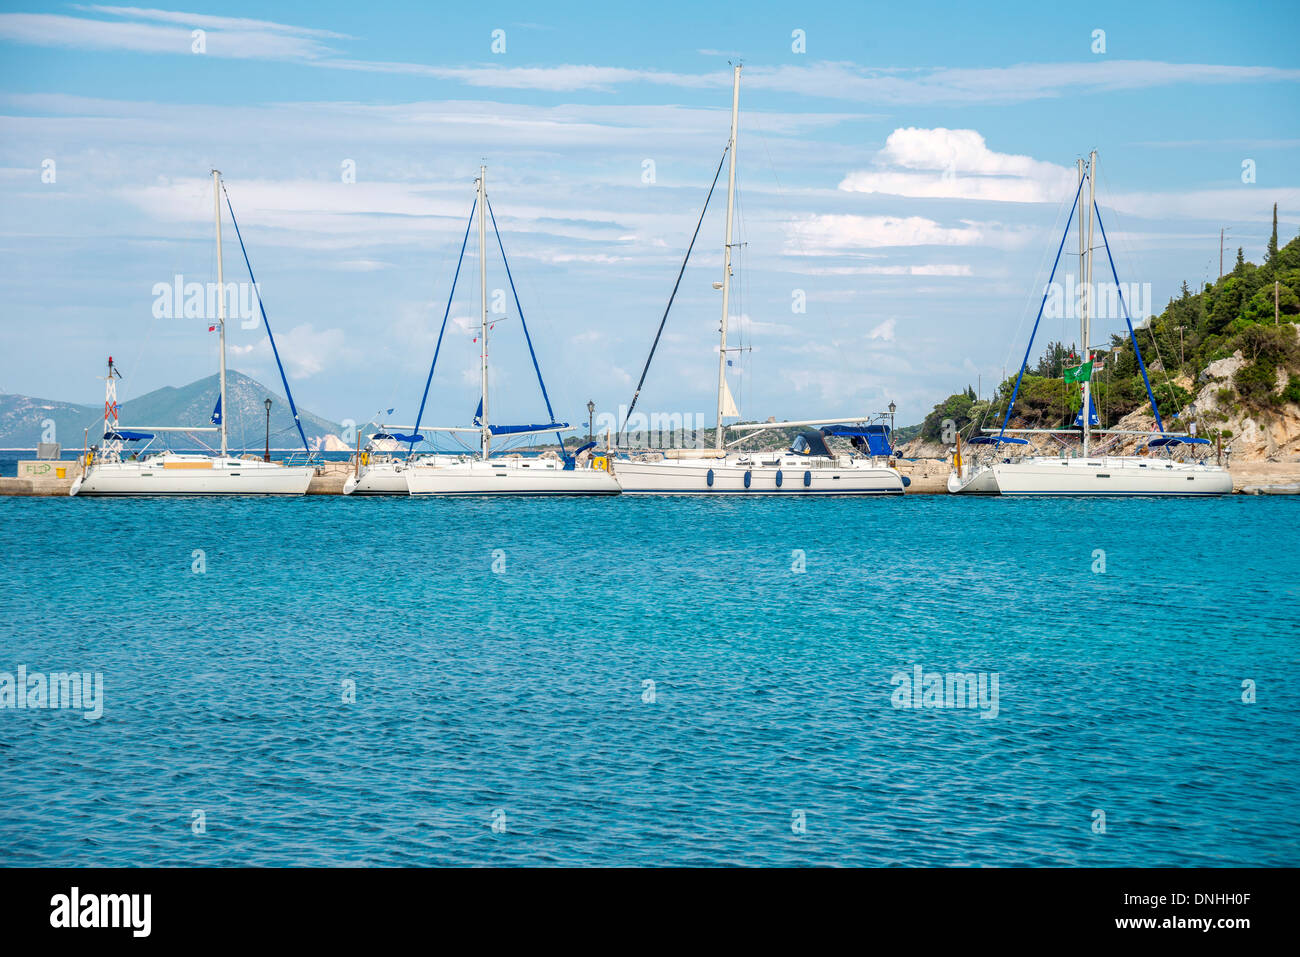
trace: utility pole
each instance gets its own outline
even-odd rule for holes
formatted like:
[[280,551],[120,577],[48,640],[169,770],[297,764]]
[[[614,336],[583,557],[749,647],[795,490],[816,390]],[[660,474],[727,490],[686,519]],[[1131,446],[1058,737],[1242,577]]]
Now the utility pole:
[[1224,241],[1224,237],[1225,229],[1221,227],[1220,257],[1219,258],[1219,279],[1222,279],[1223,273],[1223,263]]

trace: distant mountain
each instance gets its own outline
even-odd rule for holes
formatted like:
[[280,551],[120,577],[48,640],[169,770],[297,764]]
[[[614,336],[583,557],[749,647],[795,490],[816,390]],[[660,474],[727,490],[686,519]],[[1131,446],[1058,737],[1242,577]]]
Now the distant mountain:
[[[32,448],[50,431],[48,423],[53,423],[53,438],[67,449],[80,448],[88,427],[92,445],[102,433],[103,407],[0,393],[0,448]],[[235,370],[227,371],[227,432],[232,451],[260,450],[265,444],[266,415],[264,401],[268,396],[273,400],[270,422],[272,448],[293,448],[301,445],[285,398],[277,391]],[[210,418],[219,392],[218,376],[214,374],[181,387],[165,387],[119,404],[119,421],[123,427],[160,426],[211,426]],[[299,408],[300,419],[309,443],[314,449],[325,448],[328,436],[341,442],[342,426]],[[178,448],[196,447],[183,434],[172,434],[171,445]],[[215,440],[215,435],[199,434],[206,441]]]

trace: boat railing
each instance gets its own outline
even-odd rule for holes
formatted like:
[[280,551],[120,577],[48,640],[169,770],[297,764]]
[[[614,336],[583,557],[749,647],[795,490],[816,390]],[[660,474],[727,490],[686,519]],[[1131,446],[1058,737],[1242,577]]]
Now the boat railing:
[[315,451],[310,452],[304,451],[298,451],[291,454],[288,458],[285,463],[287,467],[306,467],[320,468],[324,465],[324,461],[319,452]]

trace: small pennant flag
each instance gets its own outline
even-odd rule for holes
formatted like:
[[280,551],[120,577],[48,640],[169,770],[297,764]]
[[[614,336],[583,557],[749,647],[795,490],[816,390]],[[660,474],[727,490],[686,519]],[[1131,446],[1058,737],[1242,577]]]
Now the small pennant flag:
[[215,323],[208,326],[208,330],[210,332],[215,331],[216,327]]

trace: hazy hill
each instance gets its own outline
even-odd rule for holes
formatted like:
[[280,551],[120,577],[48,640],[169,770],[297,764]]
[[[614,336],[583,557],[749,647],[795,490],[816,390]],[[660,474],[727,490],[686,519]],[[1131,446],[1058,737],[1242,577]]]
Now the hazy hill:
[[[46,421],[52,421],[55,439],[67,449],[80,448],[88,427],[92,445],[102,432],[103,404],[85,405],[12,394],[0,394],[0,448],[33,448],[47,430]],[[265,442],[265,397],[273,400],[270,424],[272,448],[295,448],[301,444],[290,414],[288,404],[280,392],[234,370],[227,371],[227,425],[230,447],[236,451],[261,449]],[[208,427],[218,392],[218,378],[215,374],[180,387],[168,386],[120,403],[119,420],[123,427],[192,425]],[[312,448],[321,447],[327,435],[340,436],[343,427],[298,407],[304,431]],[[194,447],[184,436],[173,435],[172,447]],[[216,440],[214,435],[203,437],[205,441]]]

